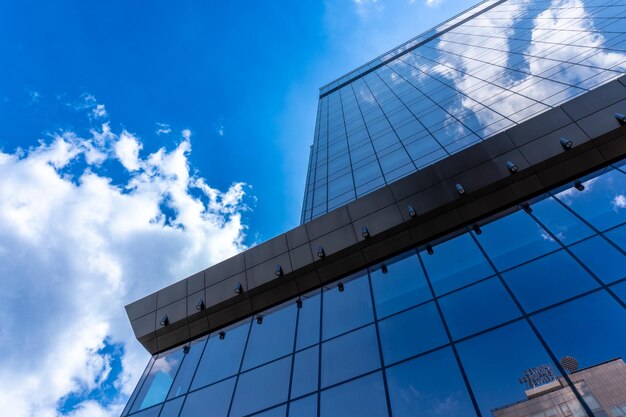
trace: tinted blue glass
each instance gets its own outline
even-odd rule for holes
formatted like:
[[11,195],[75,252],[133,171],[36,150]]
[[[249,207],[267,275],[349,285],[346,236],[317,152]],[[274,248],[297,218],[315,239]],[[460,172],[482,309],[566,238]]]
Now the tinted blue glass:
[[144,371],[138,383],[122,413],[122,417],[123,416],[127,415],[130,410],[131,406],[132,406],[137,395],[141,389],[143,383],[147,377],[152,366],[156,358],[155,356],[150,358],[149,362]]
[[439,300],[445,318],[453,338],[458,339],[486,329],[517,317],[521,314],[500,282],[496,277],[443,297]]
[[591,236],[594,232],[566,208],[553,198],[549,197],[537,203],[532,206],[533,213],[542,224],[549,230],[562,242],[567,245],[578,241],[587,237]]
[[384,262],[388,273],[383,273],[381,267],[378,267],[371,272],[371,279],[375,302],[376,312],[378,318],[382,318],[399,311],[417,304],[428,300],[432,298],[421,267],[417,255],[411,251],[408,256],[406,255]]
[[559,246],[532,218],[522,211],[518,211],[484,226],[482,234],[477,236],[480,243],[497,268],[501,270],[509,268],[558,248]]
[[595,274],[603,281],[607,283],[626,277],[626,257],[613,246],[600,236],[597,236],[579,243],[571,247],[572,252]]
[[612,285],[611,288],[615,293],[622,301],[622,302],[626,303],[626,281],[616,284]]
[[460,236],[440,244],[434,247],[434,253],[430,255],[426,253],[421,254],[428,276],[436,293],[441,294],[451,291],[480,279],[494,274],[494,272],[483,256],[473,239],[469,234],[464,234]]
[[320,417],[336,417],[355,416],[384,417],[388,416],[384,387],[381,372],[363,377],[321,392],[320,405]]
[[389,364],[442,345],[449,342],[435,304],[432,302],[409,310],[379,322],[380,336],[385,364]]
[[160,416],[161,417],[178,417],[180,411],[184,401],[185,397],[181,396],[173,400],[164,403]]
[[261,413],[255,414],[255,417],[285,417],[286,415],[287,409],[286,405],[283,405]]
[[323,343],[322,348],[322,364],[321,377],[322,387],[328,386],[376,369],[380,367],[380,360],[376,336],[375,327],[371,325]]
[[168,395],[168,399],[174,398],[187,392],[206,343],[207,338],[206,337],[193,341],[189,346],[188,352],[184,356],[183,360]]
[[224,339],[219,339],[218,334],[213,334],[209,339],[195,375],[191,388],[196,389],[209,384],[231,376],[238,372],[250,324],[249,322],[246,322],[234,328],[227,330]]
[[318,384],[319,346],[315,346],[297,353],[295,356],[292,380],[291,394],[291,398],[295,398],[317,390]]
[[256,315],[262,318],[261,325],[255,320],[252,325],[244,359],[242,370],[246,370],[279,357],[283,356],[292,352],[294,340],[297,308],[295,304],[290,303],[290,305],[281,307],[274,311],[266,315]]
[[229,379],[191,393],[187,395],[180,417],[195,417],[209,413],[213,417],[227,417],[236,378]]
[[273,405],[286,401],[288,394],[291,365],[291,358],[287,357],[263,366],[241,374],[238,381],[230,417],[237,417],[270,407]]
[[296,342],[296,349],[301,349],[319,342],[320,332],[320,315],[321,295],[317,293],[311,296],[306,296],[301,298],[302,302],[302,307],[299,311]]
[[557,197],[594,226],[602,231],[613,226],[626,222],[626,175],[617,170],[613,170],[608,172],[583,183],[586,188],[582,191],[578,191],[574,187],[559,193]]
[[144,409],[165,401],[167,395],[184,355],[181,347],[173,350],[163,353],[158,356],[149,372],[141,389],[138,394],[131,410],[131,413]]
[[523,376],[525,370],[537,367],[543,364],[550,364],[556,369],[529,326],[525,321],[519,321],[509,325],[481,335],[458,344],[457,347],[462,363],[483,416],[490,416],[492,409],[506,405],[513,402],[526,399],[525,386],[517,380]]
[[504,273],[503,277],[527,313],[564,300],[594,288],[598,286],[597,282],[566,252],[561,250]]
[[393,417],[410,417],[414,416],[431,417],[469,417],[475,415],[472,404],[466,389],[455,358],[450,348],[445,348],[387,369],[387,378]]
[[613,229],[607,232],[605,232],[605,236],[609,238],[613,242],[621,248],[621,249],[626,251],[626,225]]
[[344,291],[339,291],[338,286],[332,288],[324,291],[323,298],[323,338],[327,339],[373,321],[373,316],[370,290],[367,275],[361,274],[358,278],[344,282]]
[[532,319],[552,350],[558,358],[568,355],[576,358],[582,367],[592,366],[613,358],[626,356],[626,311],[609,295],[603,290],[535,315]]
[[131,415],[134,417],[155,417],[159,416],[162,406],[160,403],[159,405],[153,406],[149,408],[145,409],[134,414]]
[[312,395],[307,397],[294,401],[290,403],[289,412],[289,417],[317,417],[317,395]]

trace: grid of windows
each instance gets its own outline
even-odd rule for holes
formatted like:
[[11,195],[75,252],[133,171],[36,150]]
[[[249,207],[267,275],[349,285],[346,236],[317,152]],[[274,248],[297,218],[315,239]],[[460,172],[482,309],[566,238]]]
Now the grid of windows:
[[450,155],[620,76],[626,68],[626,3],[622,0],[555,0],[531,1],[509,0],[451,28],[439,27],[404,46],[355,72],[338,83],[323,89],[319,103],[314,141],[311,151],[302,215],[303,223]]
[[[599,406],[587,402],[561,367],[558,360],[567,355],[575,357],[583,368],[626,355],[626,171],[619,164],[583,179],[582,185],[551,191],[520,210],[511,211],[479,227],[460,232],[432,246],[432,251],[412,250],[238,324],[152,358],[123,415],[131,417],[250,416],[312,416],[321,417],[355,415],[378,416],[490,416],[496,408],[525,399],[525,387],[518,382],[525,370],[549,363],[569,385],[568,409],[582,417]],[[618,398],[618,404],[605,404],[606,410],[623,406],[626,398]]]

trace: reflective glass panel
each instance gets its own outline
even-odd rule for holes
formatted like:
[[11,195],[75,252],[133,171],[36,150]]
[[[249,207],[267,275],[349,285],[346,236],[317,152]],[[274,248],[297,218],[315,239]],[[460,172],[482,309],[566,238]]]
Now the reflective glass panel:
[[325,387],[376,369],[380,367],[380,358],[376,336],[375,327],[371,325],[339,337],[328,341],[322,344],[322,371],[321,375],[322,387]]
[[295,398],[317,390],[318,384],[319,348],[316,346],[297,353],[294,360],[292,381],[291,394],[291,398]]
[[447,347],[429,354],[389,368],[387,372],[387,378],[393,417],[410,417],[414,416],[433,417],[447,416],[452,417],[470,417],[476,415],[451,348]]
[[624,251],[626,251],[626,225],[624,225],[606,232],[605,231],[605,236],[608,238]]
[[287,400],[291,366],[291,358],[287,357],[244,373],[239,376],[230,417],[239,417],[260,410],[264,409]]
[[594,232],[586,225],[554,198],[550,197],[532,205],[533,215],[562,242],[567,245],[578,241],[581,239],[591,236]]
[[188,394],[181,412],[180,417],[196,417],[196,416],[210,413],[211,417],[227,417],[236,378],[229,379]]
[[287,354],[291,353],[293,350],[297,308],[295,304],[289,302],[289,305],[281,307],[267,315],[263,314],[258,314],[252,324],[243,364],[242,370],[246,370]]
[[426,304],[398,314],[379,322],[379,329],[385,364],[389,364],[448,343],[448,339],[444,329],[438,312],[434,302]]
[[317,395],[312,395],[307,397],[291,402],[289,408],[289,417],[317,417]]
[[371,279],[375,302],[376,312],[378,318],[382,318],[399,311],[430,299],[431,295],[422,270],[418,257],[414,252],[410,251],[408,255],[395,258],[384,263],[384,270],[382,266],[375,267],[371,273]]
[[301,349],[319,342],[320,332],[320,317],[321,293],[315,293],[313,295],[302,297],[302,306],[299,310],[296,344],[296,349]]
[[165,401],[165,400],[184,355],[182,348],[177,349],[163,353],[158,356],[149,372],[141,389],[130,412],[135,412]]
[[425,252],[420,253],[429,278],[436,294],[443,294],[471,283],[482,278],[495,274],[493,270],[487,262],[481,252],[472,238],[469,234],[464,234],[453,239],[449,240],[434,247],[432,256]]
[[626,281],[619,283],[611,286],[611,288],[621,300],[625,303],[626,303]]
[[332,388],[321,392],[320,407],[320,417],[329,417],[362,416],[375,417],[384,417],[388,416],[387,405],[381,372],[377,372]]
[[287,407],[283,405],[264,412],[259,413],[254,415],[256,417],[286,417]]
[[458,339],[489,328],[520,316],[521,314],[517,308],[504,287],[497,278],[492,278],[441,298],[440,305],[453,338]]
[[527,313],[556,303],[597,287],[597,283],[566,251],[561,250],[511,270],[503,274],[504,278]]
[[520,384],[519,379],[523,377],[525,371],[544,365],[550,365],[552,369],[556,369],[529,326],[525,321],[520,321],[467,340],[456,345],[471,387],[483,416],[490,416],[493,409],[526,399],[525,384]]
[[367,275],[360,274],[357,279],[347,280],[342,283],[343,287],[343,291],[341,291],[339,286],[335,285],[331,288],[324,291],[323,298],[323,338],[327,339],[373,321],[373,316],[370,289]]
[[248,320],[242,325],[226,330],[224,339],[220,339],[218,334],[211,335],[207,343],[192,384],[193,390],[236,374],[239,369],[244,348],[250,324]]
[[592,238],[579,243],[571,247],[572,252],[595,274],[605,283],[609,283],[617,280],[626,277],[626,256],[600,236],[596,236]]
[[205,337],[192,342],[187,349],[183,349],[184,357],[175,379],[168,395],[168,399],[174,398],[187,392],[205,346],[207,338]]
[[605,230],[613,226],[626,222],[626,175],[617,170],[612,170],[599,176],[583,182],[585,189],[580,191],[573,187],[557,194],[556,197],[571,208],[594,226],[600,230]]
[[558,248],[560,246],[528,215],[521,210],[483,226],[483,232],[477,238],[496,267],[500,270],[504,270]]
[[180,411],[184,401],[185,397],[181,396],[172,400],[164,403],[163,407],[161,411],[160,417],[178,417]]
[[536,325],[552,350],[559,359],[565,356],[571,356],[577,359],[581,367],[596,365],[607,360],[626,356],[626,311],[613,298],[603,291],[599,291],[533,316],[532,320]]

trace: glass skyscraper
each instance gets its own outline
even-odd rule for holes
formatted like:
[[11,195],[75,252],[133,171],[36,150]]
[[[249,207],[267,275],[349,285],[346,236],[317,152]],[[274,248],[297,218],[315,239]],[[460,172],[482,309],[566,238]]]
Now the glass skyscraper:
[[122,415],[132,417],[333,417],[338,416],[423,417],[625,417],[626,412],[626,238],[626,10],[624,0],[485,1],[322,88],[300,226],[125,307],[138,340],[153,355]]

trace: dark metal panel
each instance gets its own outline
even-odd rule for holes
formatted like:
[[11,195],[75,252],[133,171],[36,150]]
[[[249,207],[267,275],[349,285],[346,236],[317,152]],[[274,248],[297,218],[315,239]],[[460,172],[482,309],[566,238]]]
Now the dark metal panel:
[[[353,223],[354,232],[356,235],[358,240],[361,241],[374,237],[383,232],[404,222],[404,220],[397,205],[393,204],[386,207],[358,220]],[[366,228],[369,237],[363,237],[363,228]]]
[[283,275],[288,274],[292,271],[292,267],[288,253],[284,253],[263,263],[246,270],[246,276],[249,290],[252,291],[256,288],[264,284],[277,279],[276,270],[279,265]]
[[577,121],[578,125],[587,133],[587,135],[593,138],[598,137],[611,131],[621,126],[617,119],[615,117],[615,113],[619,113],[626,114],[626,100],[623,100],[607,107],[602,110]]
[[315,219],[312,220],[304,225],[306,229],[309,239],[313,240],[325,234],[342,227],[351,223],[350,217],[346,206],[341,207]]
[[571,123],[572,119],[560,108],[554,108],[530,119],[518,125],[513,127],[506,132],[516,146],[520,146],[542,136],[554,131]]
[[571,141],[573,147],[578,146],[585,142],[589,141],[589,137],[574,123],[570,124],[524,145],[519,148],[526,159],[532,164],[536,164],[567,151],[561,143],[560,139]]
[[153,293],[134,302],[126,306],[125,308],[127,315],[131,321],[147,314],[156,310],[157,302],[157,294]]
[[204,278],[204,271],[201,271],[187,278],[187,293],[188,295],[204,289],[205,285]]
[[[234,297],[240,297],[248,291],[246,276],[245,271],[239,274],[226,279],[210,286],[205,289],[205,301],[207,308],[214,305],[221,303]],[[239,284],[241,284],[243,292],[242,294],[238,295],[235,291]]]
[[268,260],[277,255],[287,252],[287,239],[285,234],[282,234],[258,245],[244,252],[245,263],[247,268],[250,268]]
[[309,239],[306,229],[306,225],[302,225],[290,230],[286,234],[288,247],[291,249],[308,243]]
[[240,253],[232,257],[210,267],[205,270],[205,287],[211,286],[211,285],[224,280],[226,278],[236,275],[245,271],[244,253]]
[[[312,254],[310,246],[307,244],[295,248],[289,251],[289,255],[291,259],[292,266],[294,270],[304,267],[310,264],[314,261],[314,257]],[[315,248],[316,252],[316,260],[317,258],[317,248]]]
[[131,326],[135,335],[137,339],[142,340],[148,340],[156,337],[155,329],[156,331],[156,310],[146,315],[131,321]]
[[394,197],[389,187],[383,187],[348,204],[347,207],[352,221],[362,218],[395,202]]
[[626,87],[617,80],[614,80],[591,91],[581,96],[575,98],[561,105],[564,111],[574,119],[580,119],[605,108],[609,105],[620,101],[626,99]]
[[310,244],[311,252],[317,252],[317,247],[322,246],[327,256],[330,256],[355,244],[357,240],[352,224],[350,224],[312,241]]
[[[169,332],[176,328],[187,324],[187,298],[182,299],[170,304],[157,310],[155,319],[156,337]],[[160,322],[167,316],[169,324],[164,325]]]

